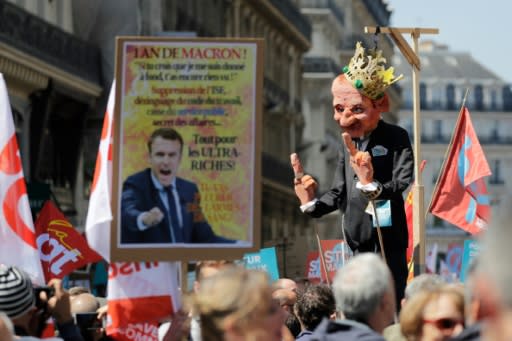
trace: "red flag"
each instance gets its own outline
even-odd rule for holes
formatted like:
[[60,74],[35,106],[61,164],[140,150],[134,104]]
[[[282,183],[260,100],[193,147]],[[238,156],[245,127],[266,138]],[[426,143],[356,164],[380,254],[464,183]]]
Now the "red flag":
[[108,294],[108,314],[110,318],[107,327],[107,334],[118,340],[157,340],[157,332],[159,321],[171,317],[180,306],[178,283],[176,274],[180,271],[178,262],[117,262],[110,264],[109,271]]
[[429,211],[440,218],[445,220],[472,234],[478,233],[487,227],[490,219],[490,202],[485,183],[483,178],[492,174],[473,127],[467,108],[463,107],[460,113],[445,162],[433,195]]
[[45,203],[35,223],[35,227],[39,252],[46,282],[53,278],[62,278],[76,269],[101,260],[101,256],[91,249],[84,238],[69,222],[61,211],[48,199]]
[[29,274],[33,282],[40,285],[44,285],[44,279],[39,258],[36,242],[36,237],[26,189],[19,148],[17,142],[11,108],[3,75],[0,74],[0,199],[1,210],[0,219],[0,263],[17,266]]
[[[178,278],[180,262],[129,262],[125,263],[111,262],[109,268],[108,293],[108,316],[107,335],[113,335],[116,340],[157,340],[158,321],[171,316],[181,306]],[[110,245],[111,223],[113,218],[111,209],[112,183],[112,145],[114,118],[115,87],[115,82],[111,89],[105,114],[104,122],[89,203],[89,208],[86,221],[86,235],[89,245],[110,263]]]

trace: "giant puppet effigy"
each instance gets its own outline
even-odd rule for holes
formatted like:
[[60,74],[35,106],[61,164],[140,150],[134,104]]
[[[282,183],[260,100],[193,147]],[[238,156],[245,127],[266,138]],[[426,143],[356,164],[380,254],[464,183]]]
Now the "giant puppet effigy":
[[297,153],[291,154],[291,161],[295,174],[294,185],[296,194],[300,201],[302,212],[317,218],[339,209],[343,217],[343,238],[355,253],[370,252],[380,252],[387,262],[394,277],[398,302],[403,296],[408,272],[406,257],[408,235],[403,196],[403,192],[409,187],[413,180],[414,160],[409,136],[406,130],[396,125],[385,122],[380,114],[389,111],[389,100],[386,89],[402,77],[394,77],[393,67],[385,68],[386,60],[379,49],[372,49],[367,52],[360,43],[357,43],[354,55],[341,74],[334,79],[331,89],[332,97],[333,117],[340,129],[345,148],[340,148],[338,161],[332,188],[318,198],[316,197],[317,183],[312,176],[305,174]]

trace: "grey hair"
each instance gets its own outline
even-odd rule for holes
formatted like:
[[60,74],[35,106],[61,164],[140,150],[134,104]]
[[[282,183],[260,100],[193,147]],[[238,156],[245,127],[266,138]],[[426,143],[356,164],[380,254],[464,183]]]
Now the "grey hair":
[[410,299],[413,296],[419,292],[425,290],[432,290],[437,288],[441,286],[447,282],[440,276],[436,274],[422,274],[415,277],[411,281],[406,287],[404,296],[406,300]]
[[512,268],[510,265],[510,259],[512,259],[512,248],[510,244],[512,237],[512,196],[507,196],[493,212],[493,218],[490,225],[483,235],[482,240],[478,271],[489,278],[496,287],[502,301],[507,307],[512,308],[512,291],[509,289],[512,285]]
[[378,255],[371,253],[363,253],[357,255],[353,258],[342,268],[336,274],[333,284],[333,291],[338,309],[344,314],[347,319],[363,322],[367,322],[370,316],[375,312],[385,293],[394,290],[391,274],[385,262]]

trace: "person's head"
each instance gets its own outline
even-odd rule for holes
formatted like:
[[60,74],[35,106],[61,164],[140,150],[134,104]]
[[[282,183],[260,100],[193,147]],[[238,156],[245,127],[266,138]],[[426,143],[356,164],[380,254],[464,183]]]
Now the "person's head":
[[292,334],[292,335],[296,337],[300,333],[301,329],[300,324],[293,310],[294,305],[297,300],[297,292],[293,289],[287,288],[283,288],[275,289],[275,285],[271,296],[278,303],[285,313],[286,318],[285,320],[285,324],[288,328]]
[[292,313],[293,311],[293,307],[295,303],[297,300],[297,295],[296,291],[289,289],[275,289],[272,294],[272,298],[277,301],[282,308],[288,313]]
[[70,297],[70,306],[72,314],[83,313],[89,313],[96,312],[100,305],[98,301],[95,296],[89,293],[85,292],[84,293],[76,294]]
[[200,287],[200,283],[206,278],[210,277],[214,275],[220,271],[220,269],[226,266],[232,266],[234,262],[223,260],[203,260],[205,261],[200,261],[195,264],[195,271],[194,292],[198,291]]
[[396,309],[396,302],[394,286],[392,276],[385,262],[378,255],[371,253],[361,253],[352,258],[336,274],[333,284],[333,290],[338,310],[343,313],[346,319],[355,320],[366,324],[379,333],[386,327],[392,323]]
[[381,116],[381,113],[389,111],[389,102],[388,97],[385,91],[389,86],[401,78],[393,76],[393,68],[385,69],[385,59],[378,50],[369,50],[367,53],[360,43],[357,43],[355,53],[351,59],[349,64],[343,68],[343,73],[334,79],[331,89],[333,100],[334,118],[342,130],[347,133],[353,138],[366,136],[375,129]]
[[508,195],[493,211],[493,216],[490,224],[483,234],[480,239],[481,243],[478,269],[474,279],[475,293],[479,296],[481,313],[486,322],[486,328],[483,329],[483,335],[485,340],[510,340],[512,337],[512,289],[512,268],[509,263],[512,256],[512,248],[509,241],[512,240],[512,230],[511,226],[512,218],[512,196]]
[[151,135],[147,143],[149,155],[148,159],[151,167],[152,172],[163,186],[167,186],[171,184],[178,171],[182,156],[183,146],[183,139],[179,133],[175,130],[170,128],[161,128],[154,131]]
[[422,291],[427,290],[432,290],[440,287],[446,284],[445,280],[440,276],[436,274],[429,274],[425,273],[417,276],[412,279],[410,283],[408,283],[405,289],[404,297],[401,303],[402,307],[408,300],[416,294]]
[[70,296],[70,308],[71,312],[75,317],[76,322],[84,339],[89,340],[98,340],[103,336],[102,323],[97,317],[97,311],[100,306],[99,302],[95,296],[87,292],[83,292],[81,293]]
[[279,278],[279,279],[275,281],[273,285],[275,289],[289,289],[295,291],[297,290],[297,284],[294,280],[287,278]]
[[464,329],[464,298],[461,290],[452,286],[445,285],[434,289],[421,291],[410,298],[400,312],[400,322],[402,333],[408,340],[429,341],[438,341],[447,340],[452,337],[457,335]]
[[6,313],[16,328],[31,336],[39,337],[45,325],[45,322],[49,315],[44,307],[36,307],[36,295],[29,275],[22,270],[14,266],[6,266],[0,264],[0,310]]
[[282,331],[285,313],[272,298],[272,289],[269,283],[269,279],[265,272],[254,270],[249,270],[235,266],[224,268],[216,274],[203,280],[200,287],[193,300],[193,309],[198,315],[200,320],[202,339],[212,341],[231,340],[264,341],[281,341]]
[[83,293],[90,293],[90,290],[85,287],[79,286],[75,286],[70,288],[69,288],[68,292],[70,296],[70,297],[82,294]]
[[323,318],[332,318],[336,311],[336,305],[333,293],[330,287],[326,285],[320,284],[318,285],[310,285],[305,288],[304,291],[299,291],[297,301],[294,307],[294,310],[304,330],[312,331],[319,325]]

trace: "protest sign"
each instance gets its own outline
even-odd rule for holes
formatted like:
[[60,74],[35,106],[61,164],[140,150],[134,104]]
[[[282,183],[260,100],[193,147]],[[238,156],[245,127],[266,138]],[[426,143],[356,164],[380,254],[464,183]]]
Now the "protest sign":
[[326,270],[321,263],[318,252],[310,252],[307,257],[306,274],[307,278],[314,282],[326,281],[326,273],[329,278],[329,283],[333,280],[337,270],[344,266],[344,265],[353,254],[350,249],[343,240],[321,240],[320,243],[324,256]]
[[270,277],[271,281],[275,281],[279,278],[279,274],[277,262],[275,246],[268,248],[262,248],[259,252],[253,253],[248,253],[244,255],[243,260],[244,258],[245,267],[248,269],[257,269],[266,271]]
[[[245,252],[259,249],[260,199],[260,148],[261,94],[263,85],[262,66],[263,48],[261,39],[181,39],[161,37],[119,37],[117,41],[116,90],[113,180],[113,260],[171,260],[240,258]],[[157,129],[171,129],[177,132],[183,140],[173,176],[192,184],[185,192],[176,181],[179,200],[177,211],[182,220],[171,223],[182,227],[177,233],[171,227],[170,238],[139,239],[140,224],[123,209],[127,179],[148,170],[148,139]],[[238,241],[235,243],[216,241],[196,241],[211,231],[221,237]],[[191,231],[190,226],[198,222],[204,223],[200,233]],[[155,200],[156,195],[146,195],[147,200]],[[150,228],[145,235],[155,232],[155,227]],[[137,237],[127,237],[135,230]],[[156,203],[146,205],[156,207]]]

